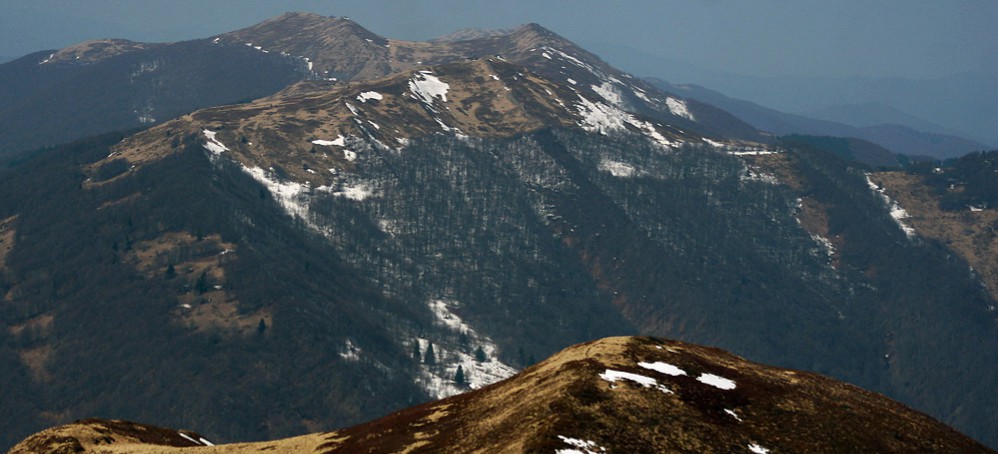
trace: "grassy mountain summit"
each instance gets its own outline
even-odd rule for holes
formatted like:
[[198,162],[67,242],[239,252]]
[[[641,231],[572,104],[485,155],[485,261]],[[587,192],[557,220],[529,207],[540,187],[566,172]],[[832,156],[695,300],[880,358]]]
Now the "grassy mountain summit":
[[43,431],[19,443],[8,454],[51,452],[65,448],[68,452],[231,453],[270,451],[292,453],[426,452],[443,453],[486,452],[582,452],[586,453],[645,452],[756,453],[779,452],[891,452],[986,453],[990,450],[929,417],[879,395],[819,375],[761,365],[713,348],[652,338],[616,337],[572,346],[510,378],[486,388],[396,412],[382,418],[349,428],[265,442],[215,445],[203,435],[190,431],[169,430],[120,421],[88,420]]

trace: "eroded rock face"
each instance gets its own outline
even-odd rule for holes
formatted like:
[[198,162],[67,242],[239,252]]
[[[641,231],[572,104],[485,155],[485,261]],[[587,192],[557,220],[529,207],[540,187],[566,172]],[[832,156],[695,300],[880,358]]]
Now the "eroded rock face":
[[259,451],[344,453],[361,452],[749,452],[991,452],[987,448],[927,416],[884,397],[823,376],[757,364],[715,348],[653,338],[617,337],[573,346],[507,380],[479,390],[394,413],[375,421],[346,429],[269,442],[211,446],[201,435],[187,431],[174,431],[118,421],[87,420],[36,434],[15,447],[10,454],[34,452],[175,452],[178,447],[201,446],[199,452],[255,452]]

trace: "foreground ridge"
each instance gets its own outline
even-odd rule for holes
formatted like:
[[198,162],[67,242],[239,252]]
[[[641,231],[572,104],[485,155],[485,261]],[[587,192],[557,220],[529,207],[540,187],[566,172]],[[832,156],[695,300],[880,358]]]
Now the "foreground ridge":
[[194,449],[198,452],[313,452],[334,453],[377,452],[556,452],[577,453],[660,452],[994,452],[925,415],[882,396],[820,375],[756,364],[715,348],[646,337],[617,337],[575,345],[509,379],[482,389],[400,411],[369,423],[342,430],[267,442],[213,446],[205,437],[194,432],[163,429],[121,421],[87,420],[39,432],[14,447],[9,454],[41,452],[176,452]]

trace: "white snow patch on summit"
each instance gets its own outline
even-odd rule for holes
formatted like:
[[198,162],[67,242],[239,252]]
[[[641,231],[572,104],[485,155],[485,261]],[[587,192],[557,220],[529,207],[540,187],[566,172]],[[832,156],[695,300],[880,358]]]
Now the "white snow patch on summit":
[[758,454],[766,454],[770,452],[770,450],[759,445],[754,443],[752,443],[748,445],[748,449],[753,453]]
[[695,121],[695,119],[691,112],[688,109],[688,107],[685,101],[670,97],[667,96],[666,103],[671,113],[674,115],[689,119],[690,120]]
[[428,104],[433,104],[435,98],[438,98],[444,102],[448,102],[446,95],[449,89],[449,84],[445,83],[428,71],[419,71],[409,82],[409,88],[411,92],[424,102]]

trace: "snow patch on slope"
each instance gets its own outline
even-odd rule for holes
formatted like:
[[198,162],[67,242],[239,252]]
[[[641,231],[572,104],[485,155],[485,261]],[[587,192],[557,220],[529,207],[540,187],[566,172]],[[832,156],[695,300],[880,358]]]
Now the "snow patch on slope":
[[567,437],[558,434],[558,438],[566,444],[578,449],[565,449],[555,450],[556,454],[601,454],[606,453],[606,449],[598,445],[596,442],[588,440]]
[[364,103],[367,101],[372,99],[377,100],[383,100],[383,95],[377,92],[371,91],[367,91],[369,92],[365,92],[358,94],[357,98],[360,102]]
[[434,300],[429,302],[429,308],[436,318],[437,322],[456,332],[465,332],[472,331],[470,327],[464,323],[462,319],[449,310],[448,303],[443,300]]
[[592,73],[596,75],[601,75],[601,72],[598,71],[592,66],[583,62],[575,57],[568,54],[562,51],[548,46],[545,46],[540,49],[548,51],[554,54],[563,60],[571,63],[579,67],[587,70]]
[[910,226],[903,221],[911,216],[895,201],[890,198],[886,193],[885,189],[874,183],[870,177],[872,175],[868,173],[865,175],[868,186],[875,194],[877,194],[888,208],[890,215],[905,234],[908,239],[913,239],[916,235],[916,231]]
[[695,121],[695,118],[689,110],[687,105],[685,101],[670,97],[666,98],[666,103],[671,113],[674,115],[686,118],[692,121]]
[[433,105],[435,99],[438,98],[443,102],[447,102],[446,95],[449,89],[449,84],[443,82],[429,71],[421,71],[409,80],[409,87],[410,91],[426,104]]
[[810,234],[811,238],[822,247],[822,249],[829,258],[833,257],[835,253],[835,249],[833,244],[829,239],[817,234]]
[[360,360],[361,349],[354,344],[350,339],[346,339],[343,350],[340,354],[341,358],[347,361],[351,361],[355,362]]
[[645,91],[639,88],[631,86],[632,92],[640,99],[649,104],[656,104],[645,92]]
[[344,138],[341,134],[337,139],[333,140],[328,140],[318,139],[310,142],[317,145],[328,146],[345,146]]
[[736,389],[736,383],[729,379],[712,374],[704,373],[697,378],[697,381],[724,390]]
[[217,155],[225,151],[229,151],[229,149],[216,138],[217,132],[206,129],[203,129],[202,132],[207,138],[207,142],[204,144],[204,148],[208,150]]
[[622,162],[605,159],[599,163],[599,170],[608,172],[615,177],[630,177],[634,176],[636,171],[634,167],[628,164]]
[[242,170],[264,186],[271,194],[275,201],[290,215],[308,221],[309,215],[308,200],[306,194],[309,186],[293,182],[288,182],[280,181],[276,175],[259,167],[252,167],[242,166]]
[[673,391],[664,385],[659,385],[656,379],[638,374],[637,374],[610,369],[606,369],[604,373],[600,374],[600,378],[611,383],[615,383],[618,381],[625,380],[634,382],[644,387],[655,388],[667,394],[673,394]]
[[776,185],[780,184],[779,179],[774,175],[765,173],[755,168],[750,167],[745,169],[739,177],[740,181],[756,181]]
[[374,192],[366,185],[362,183],[358,183],[353,185],[345,185],[338,191],[331,192],[332,195],[358,201],[362,201],[374,195]]
[[[418,337],[419,349],[425,356],[428,346],[432,343],[435,355],[435,364],[427,364],[424,359],[420,364],[420,374],[416,382],[431,396],[438,399],[462,393],[470,389],[478,389],[516,374],[516,369],[503,363],[498,360],[498,347],[489,337],[479,334],[451,310],[460,305],[456,301],[431,300],[428,304],[437,324],[446,328],[454,334],[459,334],[468,340],[468,345],[454,345],[444,340],[432,340]],[[481,347],[486,356],[486,361],[478,362],[473,354],[466,351],[470,346]],[[459,365],[462,369],[466,382],[465,387],[453,382]]]
[[590,88],[597,94],[607,101],[611,105],[623,109],[623,99],[621,95],[613,84],[609,82],[604,82],[601,86],[591,85]]
[[[344,160],[345,159],[352,162],[356,160],[357,156],[357,152],[346,148],[347,144],[347,138],[339,134],[335,140],[324,140],[322,139],[312,140],[311,143],[322,146],[334,146],[343,147]],[[352,141],[356,143],[359,139],[355,137],[351,137]]]
[[612,132],[621,132],[627,130],[626,124],[639,130],[659,145],[671,148],[676,148],[682,144],[668,140],[658,131],[652,123],[638,119],[631,114],[616,107],[599,102],[593,102],[579,94],[579,100],[576,104],[576,108],[582,118],[578,125],[585,130],[606,135]]

